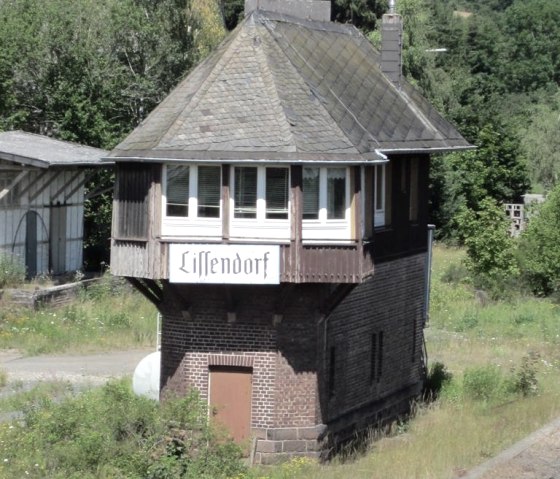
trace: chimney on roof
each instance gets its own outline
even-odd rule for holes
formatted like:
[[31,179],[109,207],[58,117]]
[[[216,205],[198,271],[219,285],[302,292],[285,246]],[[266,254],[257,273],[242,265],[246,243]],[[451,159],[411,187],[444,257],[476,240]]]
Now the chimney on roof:
[[330,0],[245,0],[245,16],[247,16],[256,10],[258,10],[287,15],[306,20],[311,20],[325,22],[329,22],[331,15],[331,4]]
[[403,34],[402,17],[396,13],[395,6],[395,0],[390,0],[389,5],[389,13],[383,15],[382,22],[381,64],[380,65],[382,72],[398,87],[400,87],[402,76],[402,38]]

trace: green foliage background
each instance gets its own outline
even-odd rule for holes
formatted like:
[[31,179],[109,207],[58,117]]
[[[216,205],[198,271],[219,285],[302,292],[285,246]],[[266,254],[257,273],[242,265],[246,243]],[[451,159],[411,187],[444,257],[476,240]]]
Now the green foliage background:
[[[487,196],[499,202],[517,202],[526,191],[548,192],[557,184],[560,170],[558,135],[560,119],[560,1],[549,0],[397,0],[397,9],[404,19],[403,73],[478,149],[474,152],[437,156],[432,161],[431,184],[432,217],[439,239],[460,240],[456,217],[464,208],[477,212]],[[21,129],[104,148],[112,148],[143,119],[192,68],[243,18],[243,0],[50,0],[13,0],[0,3],[0,130]],[[378,44],[381,17],[387,10],[388,0],[332,0],[332,20],[353,23]],[[86,205],[86,225],[91,225],[89,245],[98,261],[106,258],[111,196],[109,192]],[[92,190],[112,183],[112,176],[100,174],[87,187]]]

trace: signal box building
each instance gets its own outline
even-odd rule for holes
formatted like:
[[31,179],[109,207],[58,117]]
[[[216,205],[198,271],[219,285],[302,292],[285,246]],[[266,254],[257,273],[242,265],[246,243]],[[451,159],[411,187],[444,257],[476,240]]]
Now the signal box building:
[[266,463],[297,454],[315,455],[365,427],[405,411],[422,387],[425,374],[422,342],[427,291],[429,153],[467,149],[471,146],[400,75],[401,18],[391,13],[385,17],[384,52],[379,54],[354,26],[330,23],[330,2],[246,1],[246,19],[109,156],[117,165],[111,264],[112,273],[126,277],[156,305],[162,315],[161,395],[182,394],[195,387],[236,440],[248,443],[256,463]]

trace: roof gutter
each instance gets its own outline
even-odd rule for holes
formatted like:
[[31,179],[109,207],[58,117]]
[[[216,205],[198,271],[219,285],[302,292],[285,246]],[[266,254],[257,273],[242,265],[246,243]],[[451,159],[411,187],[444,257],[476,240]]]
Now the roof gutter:
[[101,159],[102,163],[116,163],[129,162],[152,163],[212,164],[220,163],[221,164],[253,164],[257,165],[264,164],[299,164],[306,165],[313,164],[352,165],[375,164],[387,163],[390,160],[384,155],[379,155],[377,159],[359,158],[355,158],[343,160],[339,158],[337,159],[327,159],[323,158],[313,159],[267,158],[247,159],[221,158],[223,159],[180,158],[142,157],[106,157]]
[[479,147],[472,145],[467,146],[445,147],[412,148],[406,148],[384,149],[378,149],[374,152],[387,155],[394,154],[427,154],[448,153],[466,151],[471,151],[476,149]]

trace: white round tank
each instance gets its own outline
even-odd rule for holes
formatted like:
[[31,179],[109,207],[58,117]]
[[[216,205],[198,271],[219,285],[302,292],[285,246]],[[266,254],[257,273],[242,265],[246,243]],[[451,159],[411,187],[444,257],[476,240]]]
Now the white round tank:
[[143,396],[156,400],[159,400],[160,375],[161,352],[157,351],[148,355],[141,360],[135,369],[133,376],[133,390],[136,395]]

